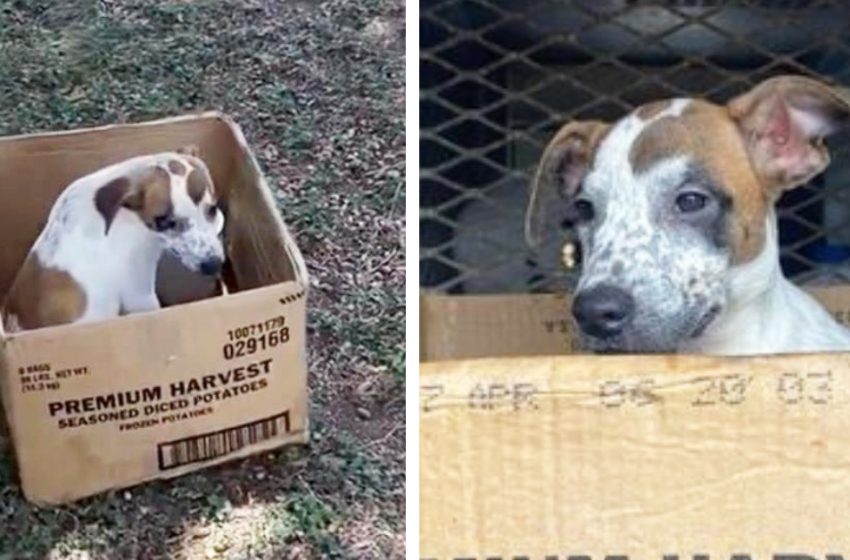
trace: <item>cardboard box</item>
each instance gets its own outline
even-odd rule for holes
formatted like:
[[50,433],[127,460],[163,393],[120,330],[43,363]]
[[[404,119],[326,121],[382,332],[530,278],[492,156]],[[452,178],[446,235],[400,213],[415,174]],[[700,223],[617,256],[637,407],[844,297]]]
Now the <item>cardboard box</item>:
[[[454,295],[427,294],[420,297],[420,361],[442,361],[474,358],[572,354],[579,351],[574,335],[575,326],[570,314],[571,297],[566,294]],[[850,326],[850,286],[813,287],[806,290],[829,310],[840,323]]]
[[0,388],[24,494],[38,504],[57,504],[151,479],[171,477],[286,444],[308,441],[305,348],[305,305],[308,280],[302,257],[279,216],[267,184],[239,128],[226,115],[206,114],[144,123],[0,139],[0,294],[4,294],[42,227],[55,198],[74,179],[130,156],[172,150],[194,142],[208,165],[225,212],[226,294],[174,263],[163,260],[158,277],[158,292],[165,303],[176,304],[155,312],[130,315],[98,323],[54,327],[19,333],[3,333],[0,349]]
[[[842,512],[850,499],[850,353],[728,358],[701,356],[565,356],[571,339],[566,296],[423,296],[421,304],[420,441],[420,558],[438,560],[542,560],[619,558],[670,560],[850,558],[850,540]],[[842,319],[846,319],[850,289],[830,288],[812,292]]]

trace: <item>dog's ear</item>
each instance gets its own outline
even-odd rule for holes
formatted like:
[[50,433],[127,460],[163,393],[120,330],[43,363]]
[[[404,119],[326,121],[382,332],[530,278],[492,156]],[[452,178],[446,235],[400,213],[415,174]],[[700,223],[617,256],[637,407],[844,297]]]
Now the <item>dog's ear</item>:
[[578,191],[591,163],[598,144],[611,126],[607,123],[596,121],[576,121],[563,125],[546,147],[539,163],[536,174],[532,183],[529,203],[526,214],[525,231],[527,242],[532,245],[537,245],[551,221],[551,217],[558,214],[557,209],[569,203]]
[[830,160],[829,152],[823,143],[823,138],[850,122],[850,102],[845,93],[815,80],[800,76],[781,76],[764,81],[748,92],[730,101],[727,106],[731,117],[737,122],[753,165],[770,192],[776,195],[807,182],[826,168]]
[[178,153],[195,157],[200,157],[200,148],[195,144],[188,144],[176,150],[177,154]]
[[133,189],[133,184],[128,177],[119,177],[111,181],[97,190],[95,194],[95,205],[97,210],[104,218],[106,225],[106,232],[108,232],[114,218],[119,209],[123,206],[138,204],[142,202],[136,189]]
[[125,208],[139,213],[145,221],[150,215],[161,214],[170,209],[171,203],[169,187],[170,182],[168,173],[158,167],[154,167],[136,175],[118,177],[98,189],[95,193],[95,206],[106,222],[106,232],[108,232],[116,214],[120,208]]

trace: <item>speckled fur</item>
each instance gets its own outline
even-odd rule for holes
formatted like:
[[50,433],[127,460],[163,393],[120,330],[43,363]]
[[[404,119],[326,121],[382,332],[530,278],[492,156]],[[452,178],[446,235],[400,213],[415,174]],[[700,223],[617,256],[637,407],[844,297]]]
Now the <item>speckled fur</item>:
[[631,293],[637,303],[636,316],[629,328],[618,338],[601,343],[593,338],[585,342],[596,349],[611,347],[628,350],[674,351],[680,339],[696,329],[711,309],[724,303],[724,276],[729,263],[729,252],[713,246],[701,236],[682,229],[658,227],[670,205],[670,191],[676,187],[687,170],[688,158],[681,156],[664,160],[643,173],[635,173],[629,162],[629,153],[640,133],[658,119],[677,116],[688,106],[689,100],[677,99],[645,120],[636,114],[629,115],[616,124],[599,147],[592,166],[584,180],[582,195],[594,202],[597,214],[595,225],[578,227],[578,232],[583,248],[583,272],[578,287],[579,291],[604,283],[614,285]]
[[210,180],[197,204],[193,199],[192,194],[187,189],[187,180],[194,168],[201,167],[204,176],[209,177],[202,161],[196,157],[184,156],[184,164],[189,165],[189,174],[171,174],[172,187],[171,196],[175,216],[182,220],[184,226],[175,231],[158,234],[165,250],[177,257],[188,269],[197,271],[204,260],[211,258],[224,259],[224,252],[219,236],[223,228],[224,220],[220,211],[216,212],[215,218],[211,220],[205,215],[205,211],[214,200],[214,188]]

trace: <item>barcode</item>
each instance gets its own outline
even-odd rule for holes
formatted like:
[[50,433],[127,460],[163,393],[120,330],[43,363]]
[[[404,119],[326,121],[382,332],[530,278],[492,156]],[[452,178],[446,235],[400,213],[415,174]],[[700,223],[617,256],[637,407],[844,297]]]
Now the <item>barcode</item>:
[[166,470],[193,463],[205,461],[226,455],[250,445],[274,438],[280,434],[285,434],[291,432],[289,410],[281,414],[231,428],[158,444],[158,457],[160,470]]

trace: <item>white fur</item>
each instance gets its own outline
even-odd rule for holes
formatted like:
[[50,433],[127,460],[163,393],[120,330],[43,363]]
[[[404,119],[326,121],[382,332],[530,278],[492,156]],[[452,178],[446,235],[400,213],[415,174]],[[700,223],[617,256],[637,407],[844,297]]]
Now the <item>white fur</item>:
[[[202,212],[187,195],[185,176],[170,173],[167,161],[178,160],[190,171],[194,168],[190,160],[174,152],[137,157],[109,166],[77,180],[67,187],[58,198],[49,215],[47,224],[32,248],[42,266],[66,271],[86,293],[86,308],[78,323],[115,317],[121,312],[131,313],[154,310],[160,307],[155,288],[157,266],[164,250],[171,249],[190,268],[206,256],[216,256],[223,259],[223,249],[218,236],[224,224],[220,212],[212,222],[198,215]],[[95,206],[95,193],[102,187],[116,178],[129,176],[154,164],[169,173],[171,180],[171,196],[175,215],[188,217],[190,228],[169,240],[147,228],[136,213],[124,208],[119,209],[107,231],[105,219]],[[186,245],[187,235],[194,244]],[[204,201],[211,202],[208,193]]]
[[841,325],[812,297],[784,277],[779,264],[779,247],[775,212],[771,209],[767,218],[765,247],[759,256],[747,263],[732,269],[729,281],[729,295],[727,308],[700,337],[691,341],[683,350],[699,353],[726,355],[740,355],[829,351],[845,351],[850,349],[850,331]]

